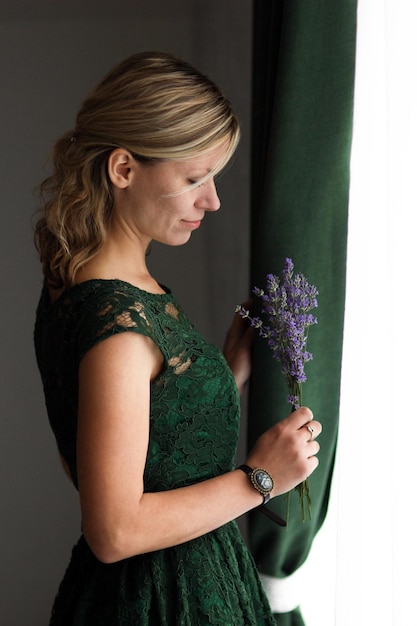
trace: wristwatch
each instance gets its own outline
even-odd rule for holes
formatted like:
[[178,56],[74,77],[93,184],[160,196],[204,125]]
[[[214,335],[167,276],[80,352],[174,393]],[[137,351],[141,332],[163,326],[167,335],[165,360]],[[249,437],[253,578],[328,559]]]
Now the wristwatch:
[[270,474],[265,470],[261,468],[256,468],[254,469],[244,464],[237,467],[248,475],[254,488],[264,497],[263,504],[265,504],[269,501],[271,492],[274,486],[274,482]]

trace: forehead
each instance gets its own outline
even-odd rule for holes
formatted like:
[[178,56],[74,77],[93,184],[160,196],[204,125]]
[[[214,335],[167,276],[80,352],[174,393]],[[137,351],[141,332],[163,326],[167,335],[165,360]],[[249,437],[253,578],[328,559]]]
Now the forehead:
[[[143,165],[143,168],[147,175],[149,182],[153,181],[159,184],[165,184],[169,180],[171,185],[174,180],[182,179],[181,185],[183,186],[185,179],[193,179],[193,181],[201,183],[218,174],[226,164],[228,157],[228,146],[227,142],[223,142],[213,148],[192,157],[181,159],[161,161],[156,161],[149,165]],[[189,188],[187,186],[183,191]]]
[[182,160],[176,161],[177,164],[185,169],[190,169],[190,168],[201,171],[202,174],[208,174],[214,171],[218,171],[224,165],[227,152],[227,142],[222,142],[221,144],[198,155]]

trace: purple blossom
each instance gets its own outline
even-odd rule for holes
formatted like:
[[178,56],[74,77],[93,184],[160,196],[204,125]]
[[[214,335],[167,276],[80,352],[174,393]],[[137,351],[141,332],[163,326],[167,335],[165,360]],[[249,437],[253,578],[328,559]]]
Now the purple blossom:
[[296,409],[300,408],[299,401],[299,399],[297,395],[288,395],[287,399],[290,404]]
[[[257,287],[253,289],[253,294],[261,299],[264,321],[259,318],[252,318],[248,310],[240,308],[240,313],[251,320],[251,325],[258,330],[261,337],[266,338],[273,354],[273,358],[280,362],[282,371],[291,390],[306,381],[304,365],[313,358],[311,353],[306,350],[309,326],[317,323],[317,319],[309,311],[318,306],[317,301],[318,292],[315,286],[309,284],[303,274],[294,274],[294,265],[291,259],[286,258],[281,278],[273,274],[268,274],[266,278],[266,290]],[[298,397],[301,393],[294,393]]]
[[[236,307],[236,311],[245,318],[249,319],[252,327],[257,329],[260,337],[265,338],[272,351],[273,358],[279,362],[289,390],[288,401],[292,406],[294,410],[300,407],[302,399],[301,389],[303,383],[307,380],[304,369],[305,364],[313,358],[312,354],[306,350],[309,327],[317,323],[317,319],[310,311],[318,306],[317,298],[318,292],[315,286],[309,284],[303,274],[294,274],[294,265],[291,259],[286,257],[281,277],[269,273],[266,277],[266,290],[254,286],[253,294],[261,299],[261,317],[252,317],[249,310],[241,306]],[[302,509],[302,519],[305,520],[305,508],[304,502],[306,498],[311,520],[311,503],[308,479],[296,487],[299,492]]]
[[258,329],[262,327],[263,325],[263,323],[261,319],[257,317],[253,317],[251,320],[251,326]]

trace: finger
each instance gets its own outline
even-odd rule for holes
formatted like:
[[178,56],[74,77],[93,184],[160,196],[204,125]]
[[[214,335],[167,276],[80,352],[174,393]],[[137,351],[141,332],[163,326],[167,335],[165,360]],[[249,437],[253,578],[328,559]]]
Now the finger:
[[251,327],[247,327],[249,328],[246,328],[242,338],[242,343],[245,347],[249,347],[252,345],[254,337],[254,329]]
[[313,414],[311,410],[307,407],[301,407],[293,412],[290,416],[296,428],[299,429],[303,428],[308,423],[313,420]]
[[309,442],[314,440],[321,434],[322,430],[321,424],[317,421],[311,421],[303,426],[300,430],[306,438],[306,441]]
[[307,458],[309,459],[317,455],[320,450],[320,446],[318,442],[314,441],[310,441],[309,443],[308,441],[309,447],[309,455]]
[[306,441],[309,442],[313,441],[315,436],[315,431],[312,425],[311,426],[312,422],[308,422],[310,423],[304,425],[301,429],[305,437],[307,437]]
[[309,476],[316,470],[319,464],[319,460],[317,456],[312,456],[309,460],[309,461],[311,465],[311,470],[308,475]]
[[312,433],[313,437],[313,439],[317,438],[322,432],[322,426],[320,422],[316,420],[313,420],[309,422],[308,426],[313,429],[314,432]]
[[228,338],[236,342],[241,338],[250,327],[250,320],[247,319],[236,313],[233,318],[227,334]]

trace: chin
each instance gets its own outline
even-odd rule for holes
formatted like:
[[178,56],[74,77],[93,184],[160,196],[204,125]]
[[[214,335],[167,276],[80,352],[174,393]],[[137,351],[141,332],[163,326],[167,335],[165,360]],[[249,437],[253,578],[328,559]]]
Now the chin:
[[180,237],[171,238],[156,240],[159,243],[169,246],[174,247],[179,247],[184,245],[190,241],[192,232],[187,234],[188,235],[183,235]]

